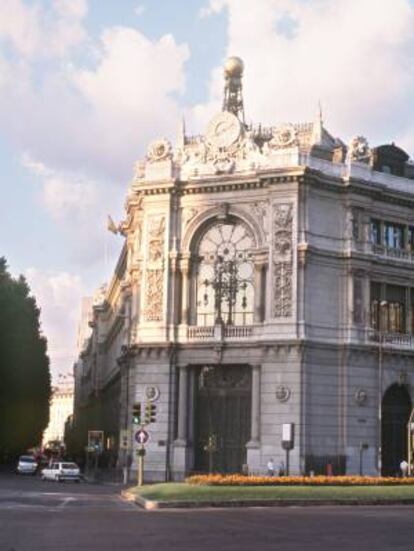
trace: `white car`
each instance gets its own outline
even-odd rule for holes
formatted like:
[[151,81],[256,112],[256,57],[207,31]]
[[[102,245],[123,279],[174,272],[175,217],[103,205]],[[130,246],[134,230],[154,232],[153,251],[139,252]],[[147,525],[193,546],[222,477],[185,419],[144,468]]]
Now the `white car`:
[[42,480],[51,480],[58,481],[73,480],[78,483],[80,479],[80,470],[78,466],[74,463],[70,462],[53,462],[52,464],[45,468],[41,472],[41,476]]
[[19,457],[17,468],[16,470],[17,474],[30,474],[35,475],[37,470],[38,466],[36,459],[32,456],[28,455],[24,455]]

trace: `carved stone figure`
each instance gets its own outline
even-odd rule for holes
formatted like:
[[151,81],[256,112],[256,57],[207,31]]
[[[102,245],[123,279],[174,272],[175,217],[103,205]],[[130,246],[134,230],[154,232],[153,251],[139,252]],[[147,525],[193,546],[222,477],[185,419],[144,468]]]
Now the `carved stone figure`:
[[349,162],[367,162],[371,155],[371,151],[368,142],[366,138],[362,136],[355,136],[351,141],[349,145],[347,158]]

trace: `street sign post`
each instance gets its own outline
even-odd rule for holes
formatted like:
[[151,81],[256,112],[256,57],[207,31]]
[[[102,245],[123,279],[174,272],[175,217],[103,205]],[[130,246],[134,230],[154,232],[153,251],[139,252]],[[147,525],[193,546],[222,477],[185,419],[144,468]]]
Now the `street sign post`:
[[289,456],[290,450],[294,449],[294,423],[284,423],[282,426],[282,447],[286,452],[286,475],[289,476],[290,467],[289,462],[290,457]]
[[149,439],[149,434],[146,430],[142,429],[139,429],[135,434],[135,439],[137,443],[143,445],[147,443]]
[[135,434],[135,441],[141,446],[137,450],[137,460],[138,464],[137,475],[137,482],[138,486],[142,486],[144,477],[144,458],[146,451],[144,446],[148,441],[150,436],[148,432],[143,429],[139,429]]

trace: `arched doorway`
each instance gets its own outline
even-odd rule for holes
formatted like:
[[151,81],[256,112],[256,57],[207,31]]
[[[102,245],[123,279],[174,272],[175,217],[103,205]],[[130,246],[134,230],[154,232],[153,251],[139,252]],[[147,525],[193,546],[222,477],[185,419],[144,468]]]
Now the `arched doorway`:
[[230,366],[215,365],[203,367],[197,370],[195,400],[195,472],[217,472],[228,473],[241,472],[242,466],[246,461],[246,443],[250,440],[251,418],[251,369],[248,365]]
[[403,385],[393,384],[385,393],[382,402],[381,443],[382,467],[382,476],[393,476],[399,473],[399,465],[402,459],[407,459],[407,423],[410,415],[412,404],[407,388]]

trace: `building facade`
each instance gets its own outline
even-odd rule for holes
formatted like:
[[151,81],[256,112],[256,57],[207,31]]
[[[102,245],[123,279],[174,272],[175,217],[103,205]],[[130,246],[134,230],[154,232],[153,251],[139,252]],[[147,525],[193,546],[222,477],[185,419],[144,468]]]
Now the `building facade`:
[[[153,480],[179,479],[191,472],[236,472],[248,468],[250,472],[263,473],[270,458],[278,465],[287,459],[282,444],[283,424],[294,424],[294,446],[289,455],[291,472],[324,472],[329,463],[336,473],[393,474],[407,451],[406,424],[411,410],[413,369],[414,241],[414,167],[407,154],[394,144],[371,148],[366,139],[357,136],[348,146],[327,131],[319,114],[314,122],[267,127],[245,125],[242,92],[243,63],[236,57],[226,62],[223,110],[211,120],[203,136],[188,136],[183,125],[174,146],[165,138],[150,143],[145,161],[138,162],[126,196],[126,217],[117,229],[126,240],[111,282],[94,301],[92,331],[76,368],[76,396],[75,425],[102,430],[121,463],[131,451],[134,469],[136,444],[131,414],[135,403],[156,405],[156,420],[147,427],[151,439],[147,442],[146,477]],[[119,431],[129,430],[128,445],[120,446]]]
[[50,406],[50,418],[49,423],[43,435],[42,443],[42,447],[47,447],[49,442],[53,442],[55,448],[58,441],[63,447],[65,432],[65,424],[73,413],[74,407],[74,388],[72,383],[64,383],[53,388]]

